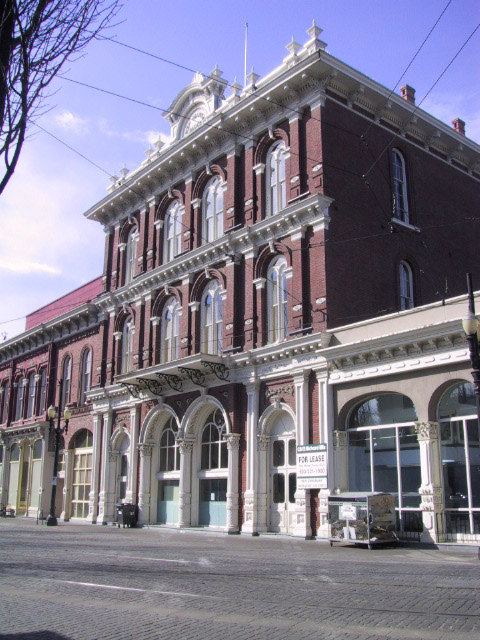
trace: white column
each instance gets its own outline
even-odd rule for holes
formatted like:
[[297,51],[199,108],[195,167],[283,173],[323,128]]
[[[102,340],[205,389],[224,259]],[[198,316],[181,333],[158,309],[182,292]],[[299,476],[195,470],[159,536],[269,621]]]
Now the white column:
[[240,434],[235,433],[231,433],[226,435],[228,455],[227,503],[226,505],[227,515],[227,532],[230,534],[239,533],[239,522],[238,513],[239,505],[238,482],[239,460],[239,452]]
[[257,530],[259,533],[268,531],[269,520],[268,477],[270,471],[268,455],[269,449],[270,437],[258,433],[256,442],[258,461],[258,483],[257,506]]
[[93,415],[93,453],[92,474],[91,487],[89,497],[89,512],[86,520],[95,524],[97,518],[98,502],[98,495],[99,479],[101,455],[102,417],[102,415],[97,413]]
[[105,524],[115,521],[114,500],[111,493],[112,489],[110,482],[110,444],[112,420],[112,410],[103,413],[103,424],[102,429],[103,433],[102,440],[100,483],[100,487],[98,505],[98,514],[97,523]]
[[319,489],[319,524],[317,533],[317,537],[322,538],[329,538],[330,534],[328,522],[328,496],[333,493],[334,485],[334,459],[333,436],[333,426],[334,422],[333,413],[333,397],[332,388],[328,383],[328,371],[315,371],[318,383],[319,403],[319,442],[327,444],[327,454],[328,458],[327,469],[327,487]]
[[0,482],[0,503],[5,505],[7,504],[8,490],[8,479],[9,463],[10,447],[6,440],[2,440],[0,445],[3,445],[3,459]]
[[444,516],[444,502],[442,484],[441,457],[439,434],[439,426],[437,422],[418,422],[415,426],[420,448],[421,476],[422,483],[419,492],[421,496],[421,506],[424,530],[420,539],[425,542],[439,542],[445,529]]
[[130,462],[128,472],[128,483],[126,495],[126,502],[135,504],[137,496],[137,479],[138,457],[138,444],[139,430],[140,408],[134,407],[130,411]]
[[150,522],[151,518],[151,514],[150,510],[151,504],[151,465],[153,444],[142,443],[138,445],[140,457],[140,472],[139,493],[138,508],[139,506],[138,521],[139,524],[146,524]]
[[246,465],[246,490],[244,496],[244,520],[242,528],[242,532],[253,534],[258,533],[258,470],[259,458],[257,450],[257,435],[259,404],[259,383],[256,382],[251,384],[246,385],[247,399],[247,441],[246,454],[247,458]]
[[[296,437],[297,445],[309,444],[309,435],[308,431],[309,417],[309,406],[308,389],[309,371],[294,372],[296,421]],[[294,535],[309,538],[312,536],[310,522],[310,491],[297,489],[295,496],[295,512]]]
[[178,527],[189,527],[191,524],[191,486],[192,460],[193,440],[184,440],[179,443],[180,455],[180,471],[179,494],[179,516]]
[[26,506],[25,515],[27,518],[30,514],[31,504],[31,490],[32,468],[32,461],[33,445],[33,441],[30,439],[24,447],[24,460],[27,455],[28,465],[28,469],[26,489],[25,504]]
[[[71,483],[72,475],[73,455],[74,457],[73,450],[64,449],[64,480],[63,497],[62,512],[59,517],[65,521],[68,521],[70,517]],[[50,500],[49,496],[48,500]]]
[[[45,488],[49,486],[48,479],[46,476],[46,469],[48,466],[47,462],[48,442],[48,428],[43,431],[38,430],[42,437],[42,452],[40,476],[40,480],[38,502],[38,517],[47,516],[48,511],[47,498]],[[63,492],[62,494],[62,503],[63,501]]]

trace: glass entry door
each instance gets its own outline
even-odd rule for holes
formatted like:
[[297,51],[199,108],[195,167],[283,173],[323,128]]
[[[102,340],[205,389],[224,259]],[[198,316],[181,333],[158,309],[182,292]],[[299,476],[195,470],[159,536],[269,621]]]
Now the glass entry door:
[[281,437],[272,441],[271,452],[270,497],[270,530],[274,532],[283,533],[291,532],[293,527],[293,517],[295,506],[296,478],[296,439],[289,437]]
[[225,477],[220,479],[200,479],[199,520],[199,526],[226,526],[226,504],[227,482]]

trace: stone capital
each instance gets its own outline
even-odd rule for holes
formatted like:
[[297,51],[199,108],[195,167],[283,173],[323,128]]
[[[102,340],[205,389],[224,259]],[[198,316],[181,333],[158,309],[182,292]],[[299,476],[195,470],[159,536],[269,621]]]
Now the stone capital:
[[437,422],[416,422],[415,425],[415,429],[417,436],[419,442],[437,440],[439,436],[439,426]]

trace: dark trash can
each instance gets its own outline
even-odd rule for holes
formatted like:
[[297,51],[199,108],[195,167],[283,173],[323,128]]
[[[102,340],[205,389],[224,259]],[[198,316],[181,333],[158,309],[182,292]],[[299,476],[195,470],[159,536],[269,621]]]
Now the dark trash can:
[[119,528],[121,524],[125,529],[125,525],[130,528],[134,528],[137,520],[137,516],[136,505],[129,503],[122,503],[116,505],[117,517],[117,523]]

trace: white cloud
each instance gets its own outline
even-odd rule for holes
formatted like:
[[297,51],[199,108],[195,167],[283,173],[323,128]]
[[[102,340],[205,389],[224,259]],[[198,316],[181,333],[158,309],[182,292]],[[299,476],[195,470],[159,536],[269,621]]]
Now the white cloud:
[[60,273],[59,269],[46,264],[24,260],[20,258],[13,258],[9,257],[8,261],[0,258],[0,270],[21,274],[38,273],[42,273],[56,275]]
[[55,120],[58,126],[64,130],[71,131],[77,134],[82,134],[87,132],[88,128],[88,120],[77,115],[67,110],[65,110],[55,116]]

